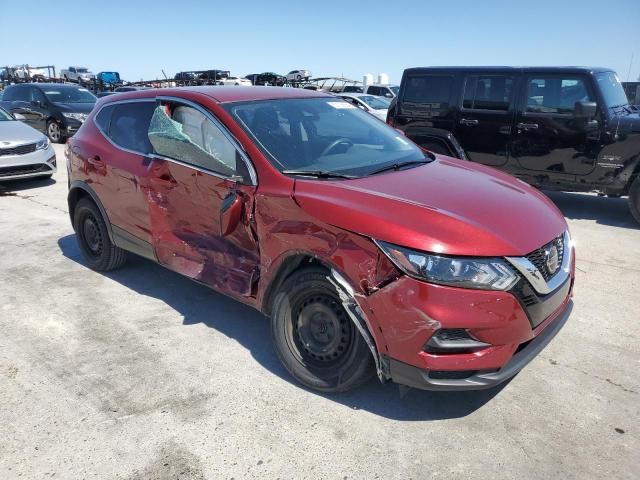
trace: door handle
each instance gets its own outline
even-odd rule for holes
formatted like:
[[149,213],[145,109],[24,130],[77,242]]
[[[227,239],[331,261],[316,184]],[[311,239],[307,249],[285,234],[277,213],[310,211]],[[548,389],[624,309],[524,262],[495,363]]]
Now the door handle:
[[518,129],[525,130],[531,130],[536,129],[540,126],[538,124],[534,123],[518,123],[517,126]]
[[478,123],[479,123],[477,119],[468,119],[462,118],[459,123],[463,125],[472,126],[478,125]]
[[105,167],[105,163],[102,161],[98,155],[91,157],[88,159],[88,163],[96,167],[101,168]]

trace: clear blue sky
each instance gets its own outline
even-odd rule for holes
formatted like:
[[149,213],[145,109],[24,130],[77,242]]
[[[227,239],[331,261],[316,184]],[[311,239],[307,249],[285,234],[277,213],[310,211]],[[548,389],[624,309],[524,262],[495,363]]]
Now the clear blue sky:
[[581,65],[611,67],[626,81],[632,54],[634,59],[630,77],[635,80],[640,75],[640,0],[552,0],[521,1],[461,0],[345,1],[211,0],[101,1],[1,0],[0,7],[2,29],[0,44],[0,64],[53,64],[59,69],[71,65],[83,65],[94,71],[116,70],[127,80],[161,78],[161,68],[171,77],[176,71],[211,68],[227,69],[238,75],[268,71],[284,73],[296,68],[309,68],[315,76],[344,75],[361,81],[363,73],[387,73],[393,82],[399,82],[404,67],[442,65]]

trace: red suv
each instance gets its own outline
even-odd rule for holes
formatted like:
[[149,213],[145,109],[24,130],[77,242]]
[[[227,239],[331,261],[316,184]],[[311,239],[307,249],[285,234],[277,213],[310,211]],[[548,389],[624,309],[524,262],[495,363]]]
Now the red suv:
[[399,132],[337,97],[319,92],[268,87],[195,87],[130,92],[103,98],[67,146],[70,218],[87,265],[101,272],[122,266],[129,252],[143,256],[260,310],[271,318],[272,340],[284,367],[302,384],[321,391],[343,391],[358,385],[377,372],[378,378],[424,389],[477,389],[493,386],[517,374],[556,334],[569,317],[574,273],[574,252],[565,219],[547,198],[519,180],[491,168],[433,154],[416,146]]

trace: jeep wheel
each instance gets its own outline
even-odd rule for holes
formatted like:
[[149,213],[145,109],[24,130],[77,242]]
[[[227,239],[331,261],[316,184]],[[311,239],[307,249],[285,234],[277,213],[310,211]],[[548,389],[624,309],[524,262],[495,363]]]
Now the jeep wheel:
[[54,120],[50,120],[47,124],[47,135],[52,143],[63,143],[63,139],[61,127],[60,127],[59,123]]
[[320,268],[306,268],[296,272],[286,279],[275,298],[272,314],[271,329],[272,337],[277,354],[287,371],[302,384],[310,388],[325,392],[342,392],[356,387],[369,379],[373,372],[373,360],[367,344],[343,307],[335,287],[328,280],[328,272]]
[[637,222],[640,223],[640,175],[634,181],[629,191],[629,195],[628,199],[630,211]]
[[87,263],[90,268],[97,271],[109,271],[120,267],[125,263],[127,255],[126,251],[114,245],[110,240],[106,224],[97,206],[89,198],[81,198],[74,208],[73,225],[81,252]]

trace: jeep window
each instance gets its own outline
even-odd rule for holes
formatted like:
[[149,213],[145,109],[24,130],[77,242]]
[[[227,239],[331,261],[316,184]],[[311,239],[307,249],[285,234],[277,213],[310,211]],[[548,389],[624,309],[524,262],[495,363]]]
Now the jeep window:
[[408,77],[404,93],[403,101],[409,103],[420,104],[428,108],[432,116],[438,116],[444,114],[448,110],[450,97],[453,84],[453,76],[420,76]]
[[180,161],[229,177],[235,175],[238,157],[236,148],[226,137],[217,125],[198,109],[177,103],[167,103],[156,108],[149,127],[148,137],[157,154]]
[[151,153],[152,147],[148,140],[147,133],[150,120],[156,106],[155,102],[127,102],[129,103],[116,104],[112,113],[108,136],[115,144],[125,149],[143,154]]
[[44,89],[44,94],[50,102],[67,103],[95,103],[98,98],[86,89],[72,86],[59,85],[61,86],[53,85],[47,85]]
[[471,76],[466,78],[463,105],[463,109],[470,109],[500,111],[508,111],[511,100],[513,89],[513,78],[502,76]]
[[312,170],[357,176],[366,175],[385,166],[406,162],[425,162],[425,154],[415,145],[393,129],[371,115],[340,99],[322,97],[307,99],[283,99],[232,104],[226,107],[248,133],[253,136],[277,169],[284,170]]
[[546,113],[573,114],[575,107],[575,103],[593,101],[588,91],[585,81],[581,78],[538,77],[528,79],[527,86],[527,102],[526,111],[533,113]]
[[617,75],[613,72],[595,73],[595,78],[599,87],[605,103],[607,107],[616,107],[626,105],[629,101],[619,80]]

